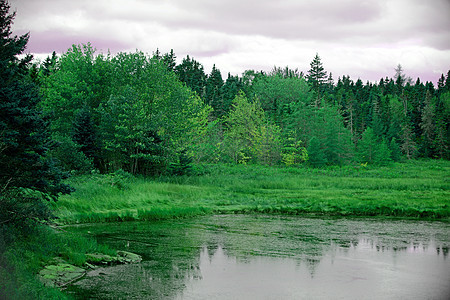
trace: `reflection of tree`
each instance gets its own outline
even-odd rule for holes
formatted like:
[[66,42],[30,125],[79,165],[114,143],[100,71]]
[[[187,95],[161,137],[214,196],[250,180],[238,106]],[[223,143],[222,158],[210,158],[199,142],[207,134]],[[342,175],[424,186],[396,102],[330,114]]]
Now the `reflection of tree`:
[[306,258],[306,262],[305,260],[308,269],[312,279],[314,276],[316,269],[320,262],[320,258]]
[[[448,249],[442,241],[447,242],[445,235],[447,227],[428,227],[426,232],[440,240],[436,242],[415,236],[420,230],[414,222],[397,224],[393,221],[387,222],[360,220],[304,218],[268,216],[219,216],[193,219],[140,223],[100,224],[78,230],[85,233],[89,230],[102,241],[117,249],[125,249],[142,255],[144,259],[143,263],[128,269],[128,275],[119,271],[114,276],[95,279],[85,287],[87,293],[105,297],[113,284],[118,290],[116,297],[120,297],[120,287],[125,295],[144,295],[148,298],[169,299],[178,297],[190,282],[201,279],[201,259],[213,260],[221,255],[230,258],[235,264],[255,264],[255,257],[292,259],[293,264],[302,265],[313,279],[318,266],[325,254],[341,251],[348,253],[355,251],[422,252],[427,251],[439,255],[448,256]],[[131,285],[125,279],[130,276],[131,269],[136,278]]]
[[446,258],[447,258],[449,250],[449,248],[447,247],[436,247],[436,251],[439,256],[442,252],[443,257]]
[[185,224],[166,221],[162,222],[105,224],[98,224],[83,230],[85,233],[88,229],[96,237],[100,243],[104,243],[115,249],[124,249],[142,255],[144,259],[142,263],[134,265],[111,267],[104,271],[104,275],[83,279],[68,289],[68,293],[74,293],[81,298],[88,296],[94,298],[132,298],[141,297],[149,299],[174,299],[185,287],[187,281],[201,278],[199,266],[200,248],[197,246],[202,244],[201,236],[193,234],[193,230]]

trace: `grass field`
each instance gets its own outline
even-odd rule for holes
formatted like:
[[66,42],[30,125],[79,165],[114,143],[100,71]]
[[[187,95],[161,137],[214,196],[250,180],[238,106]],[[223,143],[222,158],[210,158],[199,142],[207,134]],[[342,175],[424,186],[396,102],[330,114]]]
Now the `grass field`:
[[268,213],[351,216],[385,216],[450,220],[450,161],[416,160],[403,163],[396,163],[389,167],[333,167],[322,169],[313,169],[305,167],[287,168],[241,165],[237,166],[217,165],[197,167],[197,176],[146,178],[133,177],[123,172],[107,175],[90,175],[70,178],[70,184],[77,189],[72,195],[61,197],[54,207],[60,223],[96,222],[128,220],[140,220],[172,218],[211,213]]

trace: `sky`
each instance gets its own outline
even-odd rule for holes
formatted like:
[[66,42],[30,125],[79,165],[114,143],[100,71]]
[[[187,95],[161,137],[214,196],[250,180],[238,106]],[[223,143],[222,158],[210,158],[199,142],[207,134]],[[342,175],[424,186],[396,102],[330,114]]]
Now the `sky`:
[[157,48],[163,53],[174,50],[179,64],[186,54],[202,63],[208,74],[214,63],[225,79],[227,73],[240,76],[246,69],[269,71],[274,67],[289,67],[306,73],[316,53],[320,56],[325,70],[332,73],[335,80],[347,74],[354,80],[377,81],[381,78],[394,76],[397,65],[401,64],[405,74],[415,80],[437,82],[443,72],[445,76],[450,69],[450,0],[246,0],[9,0],[12,10],[17,12],[12,33],[19,35],[30,32],[27,52],[44,59],[51,52],[64,53],[73,45],[90,42],[100,53],[132,52],[139,50],[151,55]]

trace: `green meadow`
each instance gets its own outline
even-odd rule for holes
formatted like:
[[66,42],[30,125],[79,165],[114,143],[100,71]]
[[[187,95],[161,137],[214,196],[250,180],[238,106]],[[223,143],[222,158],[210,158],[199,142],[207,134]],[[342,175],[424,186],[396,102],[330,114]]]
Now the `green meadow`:
[[162,219],[184,217],[202,214],[243,213],[261,213],[354,216],[368,216],[418,218],[448,220],[450,215],[450,197],[449,186],[450,162],[435,160],[415,160],[402,163],[395,163],[388,167],[349,166],[318,169],[303,167],[286,168],[249,165],[209,165],[196,167],[194,176],[166,177],[135,177],[121,171],[108,175],[93,174],[73,177],[68,182],[77,189],[72,195],[63,196],[53,205],[59,224],[114,221]]

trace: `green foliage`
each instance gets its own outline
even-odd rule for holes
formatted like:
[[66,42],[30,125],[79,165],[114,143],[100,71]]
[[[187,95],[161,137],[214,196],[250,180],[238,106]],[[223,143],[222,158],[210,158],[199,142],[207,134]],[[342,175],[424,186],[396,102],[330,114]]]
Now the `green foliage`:
[[402,155],[400,147],[395,138],[392,138],[389,145],[389,148],[391,152],[391,157],[394,162],[398,162],[401,161],[402,157]]
[[[391,150],[385,140],[377,137],[371,127],[368,127],[363,134],[362,138],[358,144],[357,151],[358,161],[362,163],[366,163],[378,165],[385,165],[389,164],[392,160],[392,154]],[[392,144],[392,140],[395,143],[395,139],[391,140],[391,147],[395,147],[396,144]]]
[[183,59],[181,64],[177,65],[175,68],[175,72],[178,76],[181,82],[185,83],[187,87],[188,87],[200,97],[203,98],[204,96],[204,91],[206,83],[206,75],[204,71],[203,67],[199,62],[192,58],[192,60],[187,54],[187,57]]
[[311,166],[316,167],[321,167],[325,165],[327,161],[325,155],[324,151],[321,146],[319,139],[314,136],[313,136],[310,141],[307,149],[308,153],[308,158],[309,158],[308,162]]
[[313,60],[310,64],[310,69],[308,72],[309,74],[307,75],[308,81],[311,86],[313,91],[315,91],[316,95],[315,106],[319,108],[321,95],[322,94],[323,86],[327,79],[327,73],[324,69],[322,64],[321,59],[317,53]]
[[170,171],[169,169],[171,175],[179,176],[184,175],[191,175],[192,173],[192,158],[187,155],[186,150],[182,150],[178,155],[178,160],[175,162],[171,163],[170,167]]
[[279,128],[275,125],[270,123],[266,118],[264,112],[257,101],[250,103],[242,91],[234,100],[232,110],[224,120],[227,128],[224,134],[224,148],[232,162],[245,164],[249,161],[266,164],[275,164],[279,162],[281,158],[281,144]]
[[94,56],[96,50],[89,44],[85,45],[74,45],[65,53],[61,57],[56,64],[56,70],[47,77],[42,78],[42,86],[41,90],[44,97],[40,105],[45,113],[51,117],[51,129],[61,135],[70,135],[72,130],[72,125],[76,115],[80,109],[87,108],[94,112],[99,107],[100,103],[109,97],[111,85],[111,69],[110,58],[102,55]]
[[414,139],[414,134],[411,127],[409,123],[404,123],[403,125],[402,123],[401,137],[400,135],[402,142],[401,149],[408,159],[412,159],[416,157],[418,151],[417,149],[417,145]]
[[[318,162],[322,160],[322,152],[324,156],[325,164],[347,164],[351,162],[353,157],[354,147],[351,142],[351,136],[349,131],[344,127],[342,117],[334,107],[326,105],[322,107],[318,108],[300,102],[291,106],[292,113],[286,116],[286,128],[296,134],[295,139],[297,140],[308,141],[305,145],[308,150],[308,154],[310,154],[309,149],[311,137],[316,137],[314,142],[321,145],[314,145],[313,149],[317,156]],[[316,165],[313,161],[311,164]]]
[[92,114],[88,108],[83,108],[76,113],[72,128],[72,139],[76,144],[80,146],[80,150],[85,156],[93,161],[95,165],[98,169],[100,165],[99,158],[99,150],[100,150],[98,145],[96,127],[93,120]]
[[224,109],[222,94],[222,87],[224,83],[222,77],[220,70],[213,65],[212,71],[207,78],[206,81],[204,100],[206,104],[210,105],[213,109],[213,115],[216,117],[220,117],[224,115],[225,107]]
[[268,115],[279,124],[280,124],[287,114],[289,114],[292,106],[299,102],[305,104],[309,104],[313,101],[312,99],[313,95],[309,91],[309,86],[303,78],[291,77],[286,78],[276,75],[272,75],[270,76],[260,76],[253,85],[253,89],[255,96],[259,99],[261,106]]
[[42,117],[37,105],[41,99],[38,88],[28,76],[25,71],[31,60],[31,56],[27,56],[19,61],[18,56],[24,52],[28,39],[28,34],[19,37],[11,35],[11,27],[15,14],[9,14],[9,4],[5,1],[0,1],[0,8],[0,163],[0,198],[2,205],[0,224],[13,222],[20,226],[31,221],[47,220],[52,217],[43,200],[56,200],[60,193],[69,193],[71,189],[67,185],[62,183],[62,179],[66,176],[47,155],[49,150],[53,148],[54,144],[48,131],[48,124]]
[[285,145],[282,150],[282,161],[286,166],[290,166],[297,165],[304,162],[308,161],[308,153],[306,148],[302,146],[303,142],[301,140],[297,141],[293,137],[294,135],[291,131],[286,139],[285,137]]

